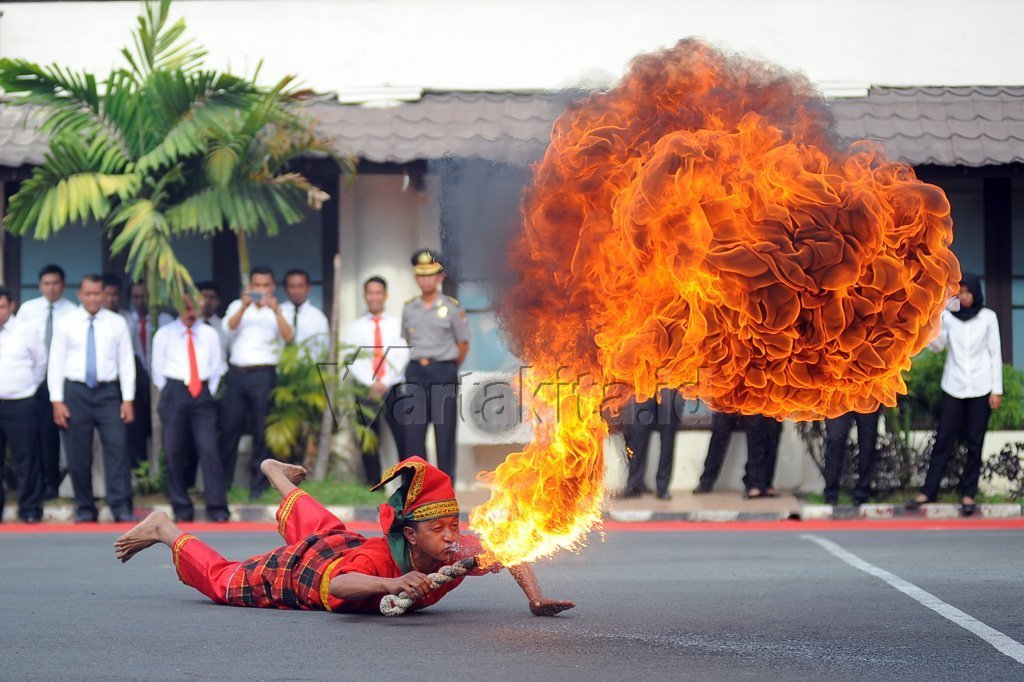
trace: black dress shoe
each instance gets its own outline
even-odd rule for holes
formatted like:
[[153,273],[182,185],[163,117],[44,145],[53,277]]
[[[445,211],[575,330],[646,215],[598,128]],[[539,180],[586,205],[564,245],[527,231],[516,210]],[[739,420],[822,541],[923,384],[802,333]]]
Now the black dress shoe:
[[695,495],[708,494],[713,492],[713,488],[709,486],[699,485],[691,492]]
[[667,501],[672,499],[672,495],[667,491],[659,491],[656,495],[657,499]]
[[637,498],[641,497],[644,493],[640,490],[634,489],[626,489],[618,496],[621,498]]
[[41,515],[30,514],[20,517],[20,522],[27,524],[36,524],[41,523],[42,519]]
[[194,521],[194,514],[179,514],[175,513],[174,518],[174,523],[190,523]]
[[75,513],[74,522],[77,523],[96,523],[98,519],[98,515],[96,512],[80,511]]
[[224,523],[230,521],[230,515],[228,511],[219,510],[217,511],[207,511],[207,521],[215,523]]
[[977,510],[977,503],[962,503],[960,507],[960,512],[962,516],[968,517],[973,515]]
[[114,518],[115,522],[122,523],[134,523],[138,521],[138,519],[133,513],[129,512],[114,513]]
[[906,501],[904,508],[909,511],[915,511],[920,509],[923,504],[933,503],[935,500],[931,498],[921,501],[916,498],[912,498]]

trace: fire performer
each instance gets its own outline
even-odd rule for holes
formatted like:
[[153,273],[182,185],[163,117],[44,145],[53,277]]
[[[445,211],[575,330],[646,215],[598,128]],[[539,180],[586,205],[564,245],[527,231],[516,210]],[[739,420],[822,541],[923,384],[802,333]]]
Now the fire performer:
[[[428,575],[473,553],[480,546],[474,537],[460,535],[459,508],[449,476],[419,457],[411,457],[388,469],[374,490],[401,476],[401,485],[380,508],[380,522],[385,536],[369,539],[346,529],[345,524],[297,486],[307,476],[305,468],[267,459],[261,465],[262,472],[283,498],[277,514],[280,532],[287,545],[241,562],[230,562],[192,535],[181,532],[164,512],[154,512],[114,543],[115,556],[123,562],[158,542],[170,547],[180,580],[221,605],[342,612],[378,612],[382,597],[405,592],[413,601],[410,611],[431,606],[462,582],[463,575],[435,588]],[[509,566],[509,570],[528,598],[532,614],[550,617],[575,606],[574,602],[545,599],[529,565]],[[478,575],[496,570],[493,566],[486,570],[474,569],[471,574]]]

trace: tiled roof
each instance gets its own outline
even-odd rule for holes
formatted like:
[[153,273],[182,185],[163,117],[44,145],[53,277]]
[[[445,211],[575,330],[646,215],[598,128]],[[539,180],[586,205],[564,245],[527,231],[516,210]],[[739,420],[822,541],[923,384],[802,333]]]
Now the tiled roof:
[[[320,102],[310,105],[322,131],[335,140],[338,151],[376,162],[403,162],[452,156],[472,156],[521,164],[538,159],[546,148],[552,123],[576,92],[545,93],[427,92],[418,100],[383,107]],[[1024,162],[1024,87],[929,87],[907,88],[873,87],[866,97],[831,100],[840,133],[847,137],[877,139],[885,144],[890,156],[914,164],[981,166]],[[41,163],[46,141],[26,124],[26,109],[0,106],[0,165],[12,167]]]
[[839,99],[832,101],[839,132],[847,137],[877,139],[884,143],[889,155],[916,165],[967,166],[973,167],[1024,162],[1024,87],[923,87],[907,88],[873,87],[864,98]]

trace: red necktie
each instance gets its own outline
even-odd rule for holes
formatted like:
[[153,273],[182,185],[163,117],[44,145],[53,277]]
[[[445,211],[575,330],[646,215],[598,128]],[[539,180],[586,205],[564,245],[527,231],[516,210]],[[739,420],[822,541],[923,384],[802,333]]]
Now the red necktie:
[[382,332],[380,326],[380,316],[373,316],[373,320],[375,327],[374,334],[373,372],[372,377],[375,382],[380,379],[383,373],[384,351],[383,347]]
[[198,366],[195,348],[193,340],[193,332],[191,328],[187,328],[187,345],[189,365],[189,373],[188,390],[193,398],[197,398],[201,392],[202,388],[202,382],[199,376]]
[[148,354],[146,328],[146,318],[141,316],[139,318],[139,333],[141,344],[143,360],[145,360]]

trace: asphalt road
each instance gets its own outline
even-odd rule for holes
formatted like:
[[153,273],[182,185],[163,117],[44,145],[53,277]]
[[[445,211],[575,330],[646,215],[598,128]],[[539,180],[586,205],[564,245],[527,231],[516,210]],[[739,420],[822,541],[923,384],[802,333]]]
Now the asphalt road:
[[[566,554],[538,565],[537,571],[548,596],[577,600],[578,607],[554,619],[532,617],[522,594],[506,573],[471,579],[431,610],[396,618],[233,608],[214,605],[176,580],[168,549],[158,545],[122,566],[111,555],[112,534],[0,534],[0,679],[160,680],[164,679],[429,680],[599,680],[764,679],[1024,679],[1024,666],[980,638],[874,576],[854,568],[798,532],[615,532],[594,540],[580,555]],[[1012,530],[813,533],[907,581],[1019,643],[1024,642],[1024,532]],[[228,558],[241,558],[273,548],[280,538],[269,533],[210,533],[204,537]]]

